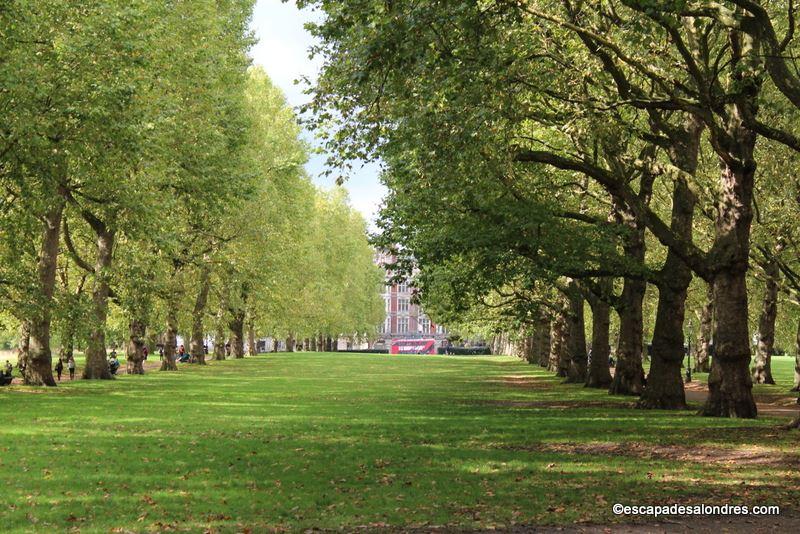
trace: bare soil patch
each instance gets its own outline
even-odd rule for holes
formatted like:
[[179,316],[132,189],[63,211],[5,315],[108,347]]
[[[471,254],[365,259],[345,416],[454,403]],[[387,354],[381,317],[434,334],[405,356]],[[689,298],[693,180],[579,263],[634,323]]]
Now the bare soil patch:
[[540,377],[525,375],[508,375],[504,376],[501,376],[494,379],[487,380],[488,383],[501,384],[508,387],[526,388],[535,389],[547,389],[552,388],[552,384]]
[[546,443],[519,447],[515,446],[501,447],[506,449],[559,453],[584,456],[591,455],[598,455],[633,457],[638,459],[684,461],[707,464],[732,464],[742,462],[748,465],[760,465],[768,467],[793,468],[800,469],[800,455],[783,453],[777,453],[773,449],[757,446],[738,446],[734,449],[717,447],[652,444],[637,442],[610,443],[606,442],[591,442],[589,443]]
[[547,400],[533,401],[511,400],[501,400],[485,399],[487,400],[476,401],[476,403],[487,405],[510,407],[551,409],[568,410],[586,408],[596,408],[615,409],[634,408],[636,403],[630,402],[619,402],[596,400]]

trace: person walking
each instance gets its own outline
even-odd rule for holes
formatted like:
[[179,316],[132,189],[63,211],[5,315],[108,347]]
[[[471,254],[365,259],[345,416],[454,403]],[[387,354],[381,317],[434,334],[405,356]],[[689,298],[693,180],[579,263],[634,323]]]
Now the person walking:
[[61,358],[59,358],[55,367],[55,370],[57,374],[57,379],[60,383],[62,376],[63,370],[64,368],[63,363]]
[[70,378],[70,380],[74,380],[75,375],[76,365],[74,359],[74,357],[70,356],[67,364],[69,372]]

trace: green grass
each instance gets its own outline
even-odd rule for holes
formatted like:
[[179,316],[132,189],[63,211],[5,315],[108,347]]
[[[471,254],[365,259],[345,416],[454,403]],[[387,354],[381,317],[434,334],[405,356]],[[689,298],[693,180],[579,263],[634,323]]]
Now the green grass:
[[443,525],[453,528],[616,521],[610,505],[656,503],[777,504],[796,509],[800,503],[797,433],[779,430],[775,418],[752,421],[704,419],[687,412],[676,413],[634,410],[629,399],[556,382],[547,373],[508,357],[441,357],[298,353],[212,363],[206,367],[183,365],[178,373],[152,372],[143,377],[125,376],[113,381],[64,383],[55,390],[16,387],[0,389],[0,531],[80,531],[85,532],[204,531],[233,532],[284,529]]

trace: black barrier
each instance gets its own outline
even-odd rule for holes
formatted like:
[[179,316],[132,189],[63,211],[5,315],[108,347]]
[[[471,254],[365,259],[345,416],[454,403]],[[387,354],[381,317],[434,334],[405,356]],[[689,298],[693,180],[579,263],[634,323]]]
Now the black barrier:
[[487,347],[473,347],[469,348],[451,347],[439,347],[436,352],[440,355],[491,355],[491,351],[490,347],[486,346]]

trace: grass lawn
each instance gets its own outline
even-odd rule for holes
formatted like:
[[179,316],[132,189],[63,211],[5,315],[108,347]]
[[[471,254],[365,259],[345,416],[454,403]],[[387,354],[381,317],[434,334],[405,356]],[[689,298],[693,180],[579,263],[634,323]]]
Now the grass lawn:
[[177,373],[150,372],[145,377],[123,376],[114,381],[64,382],[54,390],[16,387],[0,389],[0,529],[4,532],[79,529],[83,532],[198,531],[238,532],[283,529],[446,525],[454,528],[620,521],[611,512],[612,503],[778,504],[787,509],[800,510],[800,453],[797,433],[780,430],[776,418],[748,421],[701,418],[689,413],[632,410],[631,400],[558,382],[542,370],[507,357],[441,357],[300,353],[267,355],[235,361],[212,362],[206,367],[183,365]]

